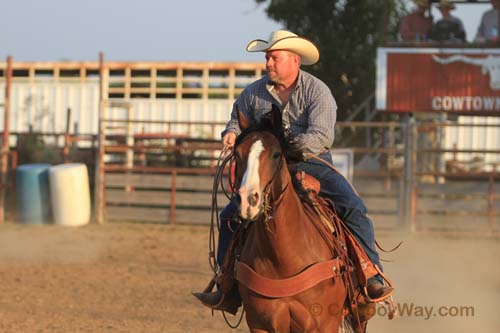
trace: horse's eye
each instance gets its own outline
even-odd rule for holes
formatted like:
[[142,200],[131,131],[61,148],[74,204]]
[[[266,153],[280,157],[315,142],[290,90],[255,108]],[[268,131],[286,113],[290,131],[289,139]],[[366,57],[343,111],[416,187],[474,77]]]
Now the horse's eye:
[[281,152],[275,152],[273,155],[273,159],[279,159],[281,156]]

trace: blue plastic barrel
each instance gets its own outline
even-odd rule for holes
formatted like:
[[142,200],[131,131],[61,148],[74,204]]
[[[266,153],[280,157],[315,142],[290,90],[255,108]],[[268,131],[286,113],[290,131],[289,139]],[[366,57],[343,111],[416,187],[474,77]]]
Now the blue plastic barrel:
[[21,223],[32,224],[37,224],[48,223],[52,221],[49,181],[49,172],[50,164],[26,164],[19,166],[16,170],[16,187],[17,209],[17,215]]

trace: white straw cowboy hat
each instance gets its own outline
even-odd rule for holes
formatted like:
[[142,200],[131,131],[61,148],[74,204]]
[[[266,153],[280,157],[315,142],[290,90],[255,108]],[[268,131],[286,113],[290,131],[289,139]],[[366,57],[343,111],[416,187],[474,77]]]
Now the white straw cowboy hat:
[[451,10],[455,9],[455,4],[447,0],[441,0],[438,5],[437,8],[441,9],[442,8],[447,8]]
[[260,39],[256,39],[247,44],[246,51],[251,52],[265,52],[273,50],[286,50],[298,54],[301,58],[301,64],[307,65],[311,65],[315,63],[319,60],[319,51],[314,43],[307,39],[299,36],[289,31],[283,30],[279,30],[271,33],[268,41]]

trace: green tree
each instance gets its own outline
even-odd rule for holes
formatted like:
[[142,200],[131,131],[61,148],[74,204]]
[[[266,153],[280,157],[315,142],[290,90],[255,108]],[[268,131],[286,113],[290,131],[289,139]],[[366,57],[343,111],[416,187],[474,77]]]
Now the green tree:
[[255,0],[258,4],[263,3],[266,7],[266,12],[270,18],[282,24],[289,30],[313,40],[318,46],[320,50],[320,62],[306,69],[326,83],[333,92],[339,107],[338,119],[345,119],[351,111],[372,95],[375,90],[375,78],[376,72],[375,63],[377,46],[383,44],[384,40],[395,40],[399,19],[406,13],[405,0],[399,0]]

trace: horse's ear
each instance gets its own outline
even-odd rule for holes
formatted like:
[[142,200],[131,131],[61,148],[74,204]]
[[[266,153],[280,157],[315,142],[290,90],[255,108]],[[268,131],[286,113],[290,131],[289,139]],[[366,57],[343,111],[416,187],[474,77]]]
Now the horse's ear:
[[239,126],[242,131],[248,129],[250,126],[250,120],[241,112],[237,106],[236,105]]
[[274,130],[281,129],[282,127],[282,116],[281,112],[278,107],[274,104],[272,104],[272,110],[264,114],[260,121],[260,127],[265,128],[270,130]]
[[277,129],[282,127],[282,114],[280,110],[277,105],[273,104],[272,103],[271,117],[271,121],[273,128]]

